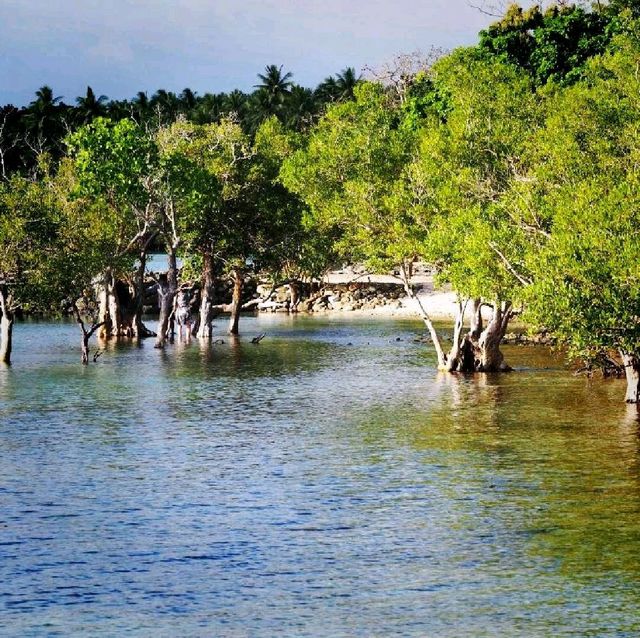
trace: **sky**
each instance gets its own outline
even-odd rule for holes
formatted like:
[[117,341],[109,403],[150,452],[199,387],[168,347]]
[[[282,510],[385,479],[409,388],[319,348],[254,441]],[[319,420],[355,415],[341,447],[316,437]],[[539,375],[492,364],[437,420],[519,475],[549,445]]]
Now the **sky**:
[[34,99],[34,92],[45,83],[70,104],[91,85],[97,95],[103,94],[112,99],[132,98],[139,90],[151,94],[159,88],[179,92],[187,86],[199,94],[241,89],[249,92],[257,81],[256,76],[267,64],[283,65],[300,85],[314,87],[326,77],[352,65],[358,72],[365,66],[378,67],[398,54],[429,50],[433,46],[448,48],[476,42],[478,31],[494,20],[471,6],[466,0],[23,0],[0,0],[0,104],[25,105]]

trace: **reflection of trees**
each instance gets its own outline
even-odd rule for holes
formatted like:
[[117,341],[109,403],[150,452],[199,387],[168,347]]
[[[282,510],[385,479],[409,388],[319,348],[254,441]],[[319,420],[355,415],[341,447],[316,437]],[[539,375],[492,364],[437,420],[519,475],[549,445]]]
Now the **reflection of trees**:
[[478,533],[487,533],[511,555],[535,564],[558,565],[558,573],[576,580],[602,578],[613,572],[635,579],[640,577],[640,460],[639,416],[635,408],[630,411],[617,403],[617,386],[553,371],[504,375],[439,375],[434,378],[429,400],[408,397],[404,404],[374,408],[360,426],[368,446],[406,445],[425,460],[425,482],[436,476],[450,500],[447,506],[456,510],[457,525],[476,526]]
[[[197,423],[230,420],[249,422],[263,414],[266,419],[278,415],[305,413],[304,398],[300,393],[300,381],[327,366],[339,355],[336,346],[321,342],[284,340],[268,337],[259,344],[252,344],[250,339],[235,338],[225,335],[222,342],[197,340],[184,344],[177,344],[161,360],[163,368],[163,383],[168,383],[165,406],[170,416],[182,422]],[[295,382],[287,383],[287,377],[295,378]]]

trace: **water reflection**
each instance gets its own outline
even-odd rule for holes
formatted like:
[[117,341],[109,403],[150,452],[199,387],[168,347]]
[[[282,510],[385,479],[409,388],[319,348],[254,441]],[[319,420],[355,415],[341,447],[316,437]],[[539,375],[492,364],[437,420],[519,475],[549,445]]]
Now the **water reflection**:
[[[471,529],[504,547],[524,549],[532,570],[537,565],[553,566],[566,578],[583,583],[601,580],[622,593],[628,604],[637,603],[636,587],[640,578],[637,553],[640,530],[639,420],[636,408],[613,403],[611,386],[555,374],[535,373],[524,377],[479,375],[469,377],[437,374],[434,381],[439,391],[426,410],[404,410],[400,415],[396,406],[376,409],[376,419],[363,421],[369,445],[380,446],[390,439],[389,427],[395,439],[424,454],[424,459],[442,458],[453,488],[445,500],[460,510],[456,514],[457,525],[466,520]],[[377,428],[381,435],[376,439],[371,435]]]
[[[412,340],[421,327],[413,322],[315,320],[268,317],[244,322],[247,335],[221,344],[184,341],[158,352],[151,342],[110,344],[95,366],[80,367],[73,326],[22,325],[13,368],[0,372],[0,569],[3,623],[22,635],[93,633],[105,635],[389,635],[490,636],[637,635],[640,533],[639,421],[637,413],[619,402],[621,384],[575,378],[565,371],[559,358],[543,350],[514,347],[507,356],[521,371],[508,375],[445,375],[436,373],[433,354]],[[269,334],[259,345],[251,344],[252,335]]]

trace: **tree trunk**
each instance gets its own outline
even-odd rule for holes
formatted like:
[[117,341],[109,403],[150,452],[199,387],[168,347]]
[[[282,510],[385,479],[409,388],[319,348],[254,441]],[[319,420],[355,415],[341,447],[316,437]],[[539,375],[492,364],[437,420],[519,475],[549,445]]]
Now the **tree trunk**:
[[89,361],[89,342],[92,335],[104,325],[101,322],[93,323],[88,330],[79,310],[77,303],[73,303],[73,309],[74,313],[82,334],[81,345],[81,361],[83,365],[88,365]]
[[91,334],[88,332],[83,332],[82,336],[81,347],[81,360],[83,365],[88,365],[90,352],[89,347],[89,342]]
[[500,348],[501,343],[512,315],[511,307],[510,303],[495,301],[493,315],[477,342],[478,356],[479,362],[477,367],[477,371],[490,372],[505,371],[511,369],[504,364],[504,358]]
[[11,363],[12,343],[12,334],[15,316],[12,306],[13,302],[12,295],[6,286],[0,286],[0,362],[8,365]]
[[461,369],[461,364],[463,360],[464,348],[465,342],[462,336],[466,307],[469,300],[459,300],[452,341],[452,346],[449,353],[446,357],[445,365],[443,369],[449,372],[454,372]]
[[136,272],[134,281],[135,295],[135,308],[133,322],[134,337],[140,339],[155,336],[155,334],[145,326],[142,320],[143,307],[144,303],[144,291],[145,293],[144,279],[147,255],[145,251],[141,251],[139,258],[139,265]]
[[14,314],[6,308],[6,305],[3,300],[2,307],[3,305],[2,315],[0,322],[0,363],[9,364],[11,363],[12,344],[12,334],[14,322]]
[[480,338],[483,330],[482,307],[482,302],[480,298],[474,298],[473,302],[469,333],[468,334],[470,339],[476,341]]
[[168,256],[169,264],[168,274],[159,276],[158,283],[159,307],[160,311],[158,329],[156,340],[154,347],[160,349],[165,346],[167,339],[172,339],[172,335],[173,331],[171,319],[173,313],[174,301],[177,290],[177,270],[175,249],[171,249]]
[[177,246],[173,245],[168,257],[169,262],[168,279],[170,288],[172,292],[168,331],[169,340],[173,343],[175,332],[175,316],[173,311],[175,299],[178,289],[178,273],[176,253]]
[[438,363],[438,368],[442,370],[448,370],[447,363],[447,359],[434,326],[420,299],[415,293],[410,283],[410,272],[412,268],[412,264],[407,265],[403,263],[400,268],[401,279],[406,293],[408,297],[417,303],[421,317],[427,328],[436,351]]
[[203,254],[203,261],[202,285],[201,294],[201,300],[199,316],[199,324],[197,332],[197,337],[202,338],[210,338],[212,333],[211,325],[213,318],[213,309],[212,309],[215,291],[214,263],[212,254]]
[[627,403],[636,404],[640,403],[640,357],[635,354],[626,353],[621,351],[621,355],[623,360],[627,385],[625,399]]
[[293,313],[298,312],[298,308],[300,301],[300,282],[296,281],[292,281],[288,283],[290,294],[290,302],[289,311]]
[[233,293],[230,311],[230,319],[228,332],[232,335],[238,335],[238,330],[241,303],[241,299],[244,282],[244,275],[241,269],[234,269],[233,274]]
[[103,278],[100,290],[100,300],[99,317],[98,321],[102,323],[99,334],[99,339],[106,339],[119,335],[121,326],[120,307],[119,301],[116,289],[116,283],[111,269],[107,268],[103,274]]

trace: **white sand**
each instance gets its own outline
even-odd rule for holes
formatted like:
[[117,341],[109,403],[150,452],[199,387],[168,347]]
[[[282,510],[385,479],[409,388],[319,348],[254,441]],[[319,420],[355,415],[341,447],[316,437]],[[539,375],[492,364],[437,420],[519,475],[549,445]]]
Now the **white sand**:
[[[411,281],[423,306],[432,319],[454,319],[457,311],[457,301],[455,293],[447,289],[435,289],[432,275],[423,274],[412,277]],[[398,300],[402,306],[395,302],[374,308],[366,308],[354,310],[327,310],[328,313],[358,314],[390,317],[392,316],[421,318],[417,300],[404,297]],[[323,279],[328,284],[345,284],[353,282],[364,283],[389,283],[402,284],[401,279],[390,275],[377,275],[331,272]]]

